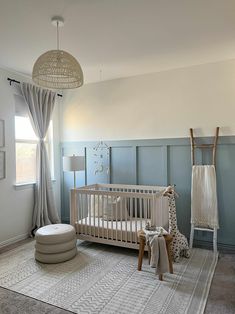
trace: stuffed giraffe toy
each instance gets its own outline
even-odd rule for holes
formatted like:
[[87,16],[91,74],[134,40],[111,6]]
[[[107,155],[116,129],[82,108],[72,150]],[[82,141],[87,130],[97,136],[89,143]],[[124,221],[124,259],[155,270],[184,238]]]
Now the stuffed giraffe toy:
[[177,193],[174,191],[174,187],[170,186],[165,190],[163,195],[168,197],[169,203],[169,234],[171,234],[173,238],[172,244],[172,248],[173,258],[175,262],[179,262],[181,256],[188,258],[190,257],[190,252],[188,242],[186,237],[182,234],[180,232],[177,225],[176,209],[175,200],[175,195],[178,197]]

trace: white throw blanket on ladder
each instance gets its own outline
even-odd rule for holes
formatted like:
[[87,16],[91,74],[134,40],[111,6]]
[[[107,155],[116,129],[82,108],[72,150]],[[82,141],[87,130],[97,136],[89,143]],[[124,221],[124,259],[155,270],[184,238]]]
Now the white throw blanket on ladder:
[[191,223],[195,225],[195,227],[209,228],[213,229],[215,228],[219,229],[218,216],[217,194],[216,185],[216,174],[214,165],[194,165],[192,168],[192,179],[191,202]]

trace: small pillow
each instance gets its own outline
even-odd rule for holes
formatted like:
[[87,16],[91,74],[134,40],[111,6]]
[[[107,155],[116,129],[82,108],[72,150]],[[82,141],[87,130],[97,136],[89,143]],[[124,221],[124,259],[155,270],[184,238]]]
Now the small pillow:
[[108,221],[112,220],[114,221],[129,220],[130,217],[129,216],[126,204],[125,199],[121,198],[122,197],[118,197],[112,202],[107,204],[107,206],[105,206],[104,211],[103,219]]

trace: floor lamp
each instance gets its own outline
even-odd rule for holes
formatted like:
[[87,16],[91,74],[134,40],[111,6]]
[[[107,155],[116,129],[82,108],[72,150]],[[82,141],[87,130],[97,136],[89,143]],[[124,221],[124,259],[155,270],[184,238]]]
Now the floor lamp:
[[74,156],[63,156],[63,171],[73,171],[74,173],[74,190],[76,187],[76,171],[81,171],[85,170],[85,157],[83,156],[78,156],[72,155]]

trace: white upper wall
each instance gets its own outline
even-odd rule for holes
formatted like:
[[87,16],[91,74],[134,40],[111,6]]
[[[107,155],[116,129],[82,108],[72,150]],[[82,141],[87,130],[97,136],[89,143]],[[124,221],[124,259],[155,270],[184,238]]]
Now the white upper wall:
[[197,134],[203,136],[214,135],[216,125],[221,127],[221,135],[235,135],[235,60],[221,62],[202,65],[168,71],[90,84],[69,92],[65,95],[61,115],[62,132],[61,137],[62,141],[138,139],[184,137],[189,136],[189,127],[197,128]]

